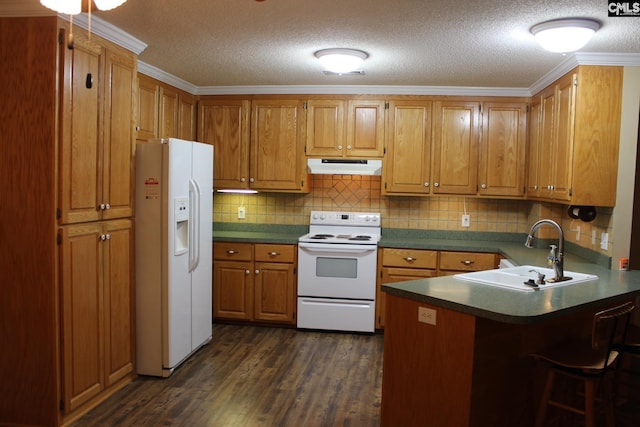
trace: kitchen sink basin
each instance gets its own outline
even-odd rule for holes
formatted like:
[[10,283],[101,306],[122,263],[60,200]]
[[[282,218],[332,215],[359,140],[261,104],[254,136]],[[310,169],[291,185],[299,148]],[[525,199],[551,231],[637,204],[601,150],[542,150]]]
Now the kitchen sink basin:
[[[456,279],[512,289],[517,291],[530,292],[554,287],[565,286],[583,282],[597,280],[599,276],[569,271],[564,271],[565,278],[569,277],[571,278],[557,282],[552,281],[555,276],[553,269],[549,268],[525,265],[505,268],[458,274],[452,276]],[[545,284],[535,284],[538,278],[538,273],[545,275]]]

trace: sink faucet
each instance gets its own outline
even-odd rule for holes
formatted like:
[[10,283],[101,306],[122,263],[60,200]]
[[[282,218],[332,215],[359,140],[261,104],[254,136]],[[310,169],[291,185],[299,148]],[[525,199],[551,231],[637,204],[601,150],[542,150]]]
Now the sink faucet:
[[551,245],[551,251],[549,258],[553,266],[555,277],[553,281],[557,282],[565,280],[564,275],[564,234],[560,225],[555,221],[548,219],[542,219],[533,224],[525,242],[525,246],[531,248],[536,230],[541,226],[545,224],[555,227],[558,232],[559,238],[559,242],[557,248],[555,245]]

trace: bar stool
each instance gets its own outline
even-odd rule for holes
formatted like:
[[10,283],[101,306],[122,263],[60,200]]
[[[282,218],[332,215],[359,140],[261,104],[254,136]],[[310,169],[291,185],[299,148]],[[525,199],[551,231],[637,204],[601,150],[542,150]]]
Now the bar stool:
[[627,328],[624,341],[616,347],[620,354],[620,360],[617,367],[615,380],[616,402],[616,417],[620,425],[636,426],[640,424],[640,327],[635,325],[629,324]]
[[[613,399],[605,380],[605,375],[615,366],[619,353],[615,348],[621,341],[630,318],[630,314],[634,308],[634,304],[630,301],[625,303],[599,312],[594,315],[591,338],[587,340],[568,340],[534,354],[531,356],[549,363],[549,368],[536,419],[536,427],[540,427],[544,425],[548,407],[550,405],[584,416],[584,427],[591,427],[595,426],[596,403],[602,402],[606,405],[607,425],[613,427],[614,423]],[[551,398],[555,379],[559,375],[584,383],[584,405],[580,408]],[[603,394],[601,398],[596,399],[598,385],[604,386]]]

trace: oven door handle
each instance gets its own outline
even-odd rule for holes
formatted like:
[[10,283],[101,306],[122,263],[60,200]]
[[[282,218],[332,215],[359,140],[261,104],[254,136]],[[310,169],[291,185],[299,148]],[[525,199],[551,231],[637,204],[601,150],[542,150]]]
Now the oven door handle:
[[298,246],[304,249],[309,252],[327,252],[351,254],[358,254],[370,252],[373,252],[377,250],[377,245],[370,245],[332,244],[310,243],[299,242]]

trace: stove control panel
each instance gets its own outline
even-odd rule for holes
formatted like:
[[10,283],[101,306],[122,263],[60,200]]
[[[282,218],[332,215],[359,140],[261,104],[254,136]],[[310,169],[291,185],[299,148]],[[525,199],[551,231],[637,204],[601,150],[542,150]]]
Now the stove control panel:
[[310,224],[336,225],[363,226],[380,226],[380,213],[345,212],[321,211],[311,211]]

